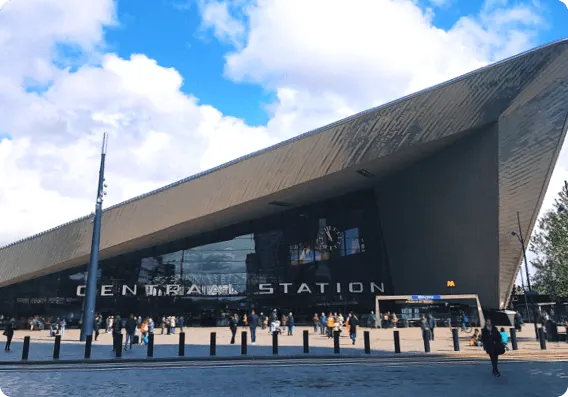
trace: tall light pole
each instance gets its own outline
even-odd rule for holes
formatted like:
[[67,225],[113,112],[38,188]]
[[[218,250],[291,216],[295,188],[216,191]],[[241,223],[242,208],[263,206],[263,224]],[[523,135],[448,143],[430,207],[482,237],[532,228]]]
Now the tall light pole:
[[[514,230],[512,233],[512,235],[517,237],[520,243],[521,243],[526,275],[528,291],[532,293],[530,281],[530,277],[528,267],[528,263],[526,255],[526,249],[524,237],[522,232],[522,228],[520,220],[520,214],[517,210],[518,232],[517,234]],[[532,304],[530,310],[529,307],[528,300],[526,290],[524,294],[525,299],[525,303],[527,310],[527,314],[529,321],[532,321],[530,312],[532,308]],[[536,338],[538,339],[538,330],[536,322],[536,315],[533,322],[535,331]]]
[[85,341],[87,335],[92,335],[93,331],[95,313],[97,289],[97,279],[99,256],[102,210],[103,196],[107,193],[103,190],[106,187],[104,175],[106,154],[108,139],[108,134],[104,132],[101,153],[99,176],[96,200],[95,212],[93,224],[93,231],[90,258],[87,277],[87,284],[84,301],[82,317],[82,324],[80,336],[80,341]]

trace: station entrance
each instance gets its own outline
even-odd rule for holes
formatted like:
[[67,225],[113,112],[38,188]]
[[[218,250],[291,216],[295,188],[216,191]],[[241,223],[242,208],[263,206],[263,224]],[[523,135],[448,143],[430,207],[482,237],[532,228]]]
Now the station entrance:
[[466,294],[462,295],[409,295],[375,296],[376,327],[386,328],[395,326],[399,328],[418,326],[422,315],[434,317],[437,326],[454,327],[462,326],[464,318],[470,327],[482,327],[486,324],[483,313],[477,294]]

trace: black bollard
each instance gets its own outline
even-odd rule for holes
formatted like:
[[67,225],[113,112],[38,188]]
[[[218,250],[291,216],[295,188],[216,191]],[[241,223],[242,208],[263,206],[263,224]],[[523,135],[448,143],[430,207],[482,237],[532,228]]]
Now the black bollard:
[[304,330],[303,333],[303,352],[305,353],[309,353],[309,332],[308,330]]
[[247,333],[246,331],[242,331],[241,336],[241,355],[247,355]]
[[180,332],[179,335],[179,343],[178,354],[181,358],[182,357],[185,355],[185,334],[184,332]]
[[211,356],[215,356],[216,354],[216,332],[211,332],[210,337],[210,354]]
[[278,334],[276,331],[272,333],[272,349],[273,355],[277,355],[278,353]]
[[54,360],[58,360],[60,356],[60,355],[61,335],[57,335],[56,334],[55,339],[53,354],[53,358]]
[[516,351],[517,350],[518,350],[517,338],[516,333],[516,329],[514,328],[510,328],[510,333],[512,349]]
[[85,359],[89,359],[91,358],[92,342],[93,336],[91,335],[87,335],[86,338],[85,346],[84,357]]
[[393,331],[394,339],[395,353],[399,353],[401,352],[400,347],[400,342],[399,331],[395,331],[397,330]]
[[335,354],[339,354],[340,352],[339,335],[339,331],[334,331],[333,335],[334,341],[334,352]]
[[541,350],[545,350],[547,349],[546,344],[546,339],[544,335],[544,330],[541,326],[539,329],[538,327],[538,333],[540,345]]
[[454,351],[456,352],[460,351],[459,338],[459,331],[457,328],[453,328],[452,331],[453,343]]
[[116,355],[116,358],[120,358],[122,357],[122,353],[123,345],[122,347],[123,335],[121,334],[117,335],[116,336],[116,347],[115,351]]
[[371,353],[370,344],[370,332],[368,331],[364,331],[364,350],[366,354],[370,354]]
[[24,339],[22,354],[22,360],[28,360],[30,344],[30,336],[25,336]]
[[430,332],[426,330],[424,330],[423,329],[422,334],[424,345],[424,350],[426,353],[430,353]]
[[148,336],[147,355],[147,357],[153,357],[154,347],[154,333],[149,333]]

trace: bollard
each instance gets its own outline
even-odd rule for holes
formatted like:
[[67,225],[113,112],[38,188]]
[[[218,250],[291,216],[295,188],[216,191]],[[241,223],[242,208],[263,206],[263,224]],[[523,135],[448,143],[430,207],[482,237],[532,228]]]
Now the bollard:
[[371,353],[370,344],[370,332],[368,331],[364,331],[364,349],[366,354],[370,354]]
[[185,355],[185,334],[184,332],[180,332],[179,335],[179,343],[178,354],[181,358],[182,357]]
[[395,353],[400,353],[400,344],[399,331],[393,331],[394,339]]
[[422,334],[424,345],[424,350],[426,353],[430,353],[430,332],[426,331],[428,330],[423,330]]
[[153,357],[154,347],[154,333],[149,333],[148,336],[147,355],[147,357]]
[[308,330],[304,330],[303,333],[303,349],[304,353],[309,353],[309,332]]
[[241,336],[241,355],[247,355],[247,333],[246,331],[242,331]]
[[453,343],[454,351],[456,352],[460,351],[459,338],[459,331],[457,328],[453,328],[452,331]]
[[85,359],[89,359],[91,358],[92,342],[93,336],[91,335],[87,335],[86,338],[85,346],[84,357]]
[[541,350],[546,350],[546,339],[544,335],[544,330],[541,326],[539,329],[538,327],[538,333],[540,345]]
[[510,328],[510,333],[512,349],[515,351],[518,350],[517,338],[516,333],[516,329],[514,328]]
[[340,352],[339,335],[339,331],[334,331],[333,335],[334,341],[334,352],[335,354],[339,354]]
[[53,354],[53,358],[54,360],[58,360],[60,356],[60,355],[61,335],[57,335],[56,334],[55,339]]
[[210,337],[210,354],[211,356],[215,356],[216,354],[216,332],[211,332]]
[[278,353],[278,334],[276,331],[272,333],[272,347],[273,355],[277,355]]
[[122,356],[122,351],[123,347],[122,343],[123,339],[123,335],[122,334],[118,334],[116,338],[116,343],[117,343],[115,351],[116,353],[116,358],[121,358]]
[[24,339],[22,354],[22,360],[27,360],[29,355],[30,341],[30,336],[25,336]]

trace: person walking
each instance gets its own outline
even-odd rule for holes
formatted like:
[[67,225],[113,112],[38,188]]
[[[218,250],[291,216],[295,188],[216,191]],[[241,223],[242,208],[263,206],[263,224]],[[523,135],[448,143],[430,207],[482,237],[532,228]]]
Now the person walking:
[[100,329],[102,325],[102,318],[99,314],[97,315],[96,315],[93,326],[94,334],[94,341],[97,341],[98,337],[100,333]]
[[482,331],[481,340],[483,344],[483,348],[489,356],[492,364],[492,372],[495,377],[500,377],[501,375],[498,369],[498,356],[504,353],[505,349],[503,344],[501,335],[499,331],[492,323],[491,319],[487,319],[485,326]]
[[137,320],[133,314],[132,313],[126,322],[125,327],[126,333],[124,349],[126,352],[128,349],[128,345],[132,350],[132,346],[134,341],[134,337],[136,333],[137,324]]
[[122,324],[121,319],[119,315],[118,315],[114,317],[112,325],[113,347],[112,352],[117,351],[120,347],[122,340]]
[[6,327],[3,333],[4,336],[6,336],[5,352],[9,352],[10,350],[12,340],[14,333],[15,323],[14,319],[11,319],[11,320],[7,322]]
[[348,319],[349,333],[353,345],[355,345],[356,341],[357,333],[357,328],[359,324],[359,319],[352,313],[354,312],[350,312],[349,315]]
[[290,312],[288,318],[288,336],[293,336],[293,334],[295,327],[295,320],[292,312]]
[[431,340],[431,330],[428,321],[424,315],[423,313],[420,318],[420,326],[422,330],[422,336],[424,341]]
[[185,319],[183,315],[181,315],[178,320],[180,331],[180,332],[184,332],[183,327],[184,329]]
[[429,327],[430,329],[431,336],[431,340],[434,341],[434,329],[436,326],[436,321],[432,314],[430,313],[427,318]]
[[235,338],[238,326],[238,316],[236,313],[231,317],[229,319],[229,326],[231,333],[231,339],[230,344],[235,344]]
[[318,314],[316,313],[314,313],[313,320],[314,333],[316,334],[318,333],[318,329],[320,324],[320,320]]
[[257,316],[254,310],[251,313],[249,320],[249,325],[252,345],[256,345],[256,328],[258,327],[259,323],[259,316]]

